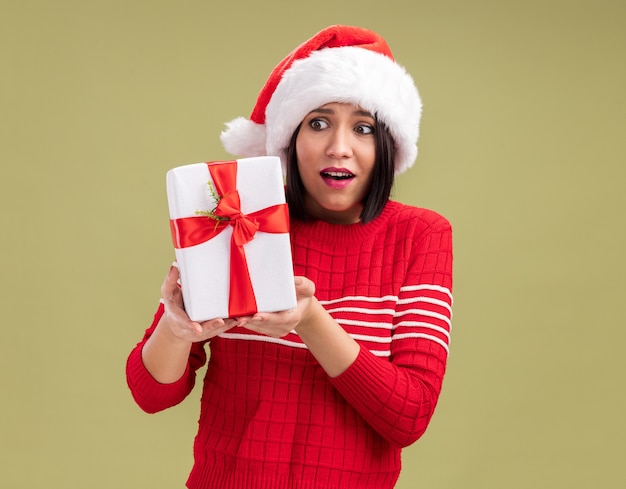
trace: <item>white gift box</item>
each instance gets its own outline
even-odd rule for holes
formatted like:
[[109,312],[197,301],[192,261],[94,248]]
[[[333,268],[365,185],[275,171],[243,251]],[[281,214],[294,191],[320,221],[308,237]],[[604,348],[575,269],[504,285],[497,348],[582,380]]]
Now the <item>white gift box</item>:
[[[231,281],[238,290],[242,289],[231,275],[231,257],[233,233],[235,218],[226,222],[198,215],[199,211],[210,211],[215,209],[217,202],[209,186],[210,181],[216,193],[219,187],[213,179],[208,167],[218,165],[230,165],[236,178],[236,188],[229,188],[224,195],[236,190],[239,194],[241,215],[248,217],[271,209],[279,209],[285,213],[285,232],[265,232],[262,225],[247,243],[242,246],[256,309],[248,312],[272,312],[291,309],[296,306],[294,279],[283,179],[279,157],[254,157],[225,162],[199,163],[177,167],[169,171],[166,176],[167,192],[173,239],[186,312],[192,320],[197,321],[241,315],[241,309],[232,310],[232,302],[245,294],[230,293]],[[209,239],[199,243],[191,239],[191,246],[182,235],[186,222],[193,222],[194,226],[204,226],[209,233],[218,227],[221,231]],[[223,196],[219,196],[219,200],[229,200]],[[254,305],[247,301],[247,307]],[[252,217],[252,222],[258,222]]]

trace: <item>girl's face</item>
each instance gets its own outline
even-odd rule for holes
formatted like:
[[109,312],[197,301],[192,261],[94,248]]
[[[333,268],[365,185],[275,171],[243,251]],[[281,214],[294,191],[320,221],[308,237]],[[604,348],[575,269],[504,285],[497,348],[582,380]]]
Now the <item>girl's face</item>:
[[338,224],[349,224],[358,222],[363,207],[362,202],[370,189],[375,161],[375,122],[373,115],[352,104],[338,103],[329,103],[310,112],[304,119],[296,139],[296,149],[298,169],[305,189],[305,204],[311,217]]

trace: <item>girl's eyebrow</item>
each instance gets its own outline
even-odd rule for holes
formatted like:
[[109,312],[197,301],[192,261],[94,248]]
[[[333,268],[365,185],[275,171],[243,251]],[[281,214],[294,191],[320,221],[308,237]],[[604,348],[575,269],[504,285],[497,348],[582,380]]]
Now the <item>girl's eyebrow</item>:
[[[335,113],[333,109],[320,107],[310,111],[310,113],[330,114],[334,114]],[[373,118],[373,116],[370,112],[362,110],[356,110],[353,112],[353,116],[354,115]]]
[[331,109],[319,107],[310,111],[310,113],[314,113],[329,114],[334,114],[334,111]]

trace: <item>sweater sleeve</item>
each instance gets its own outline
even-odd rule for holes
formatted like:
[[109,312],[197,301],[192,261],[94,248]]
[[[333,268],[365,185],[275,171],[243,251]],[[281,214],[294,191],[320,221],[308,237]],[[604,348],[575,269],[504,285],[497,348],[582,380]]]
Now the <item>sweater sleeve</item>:
[[163,384],[156,381],[148,371],[143,363],[142,356],[143,347],[152,334],[164,312],[164,307],[162,302],[155,314],[151,326],[146,330],[142,339],[131,351],[127,360],[126,369],[127,384],[135,401],[141,409],[149,413],[155,413],[166,409],[182,402],[192,390],[195,383],[196,372],[206,361],[206,353],[204,349],[204,343],[194,343],[191,350],[187,367],[185,372],[179,380],[170,384]]
[[379,434],[395,445],[402,447],[410,445],[424,433],[434,412],[440,392],[446,365],[450,335],[452,307],[452,233],[448,221],[437,215],[436,221],[414,239],[405,281],[400,290],[392,326],[391,355],[389,359],[376,356],[363,346],[355,362],[342,374],[330,380],[342,395]]

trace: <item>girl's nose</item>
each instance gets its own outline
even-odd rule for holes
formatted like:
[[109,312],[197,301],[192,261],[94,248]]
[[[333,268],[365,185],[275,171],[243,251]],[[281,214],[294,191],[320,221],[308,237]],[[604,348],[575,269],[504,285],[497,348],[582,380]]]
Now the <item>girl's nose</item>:
[[338,128],[332,132],[327,149],[327,155],[331,157],[340,159],[352,156],[352,147],[350,143],[350,130],[342,128]]

